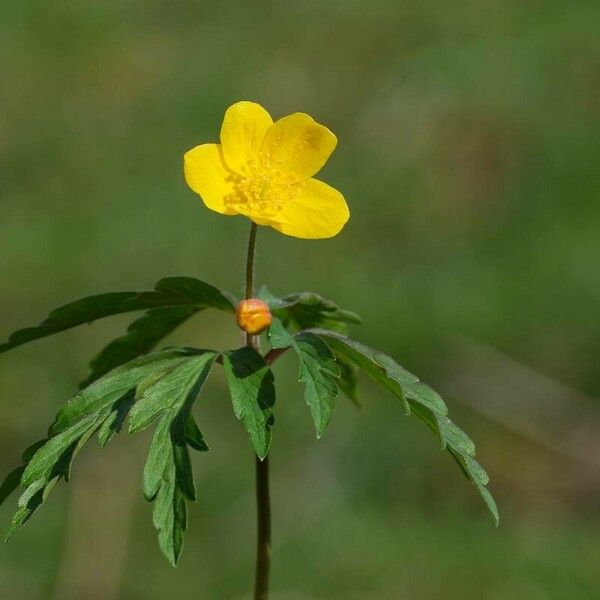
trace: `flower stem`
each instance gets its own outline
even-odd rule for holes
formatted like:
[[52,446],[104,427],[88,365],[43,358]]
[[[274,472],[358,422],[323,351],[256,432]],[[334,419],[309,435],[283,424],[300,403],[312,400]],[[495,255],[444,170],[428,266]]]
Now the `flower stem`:
[[[271,542],[271,514],[269,484],[269,463],[268,456],[261,461],[259,457],[255,455],[257,515],[257,547],[254,600],[268,600],[269,590],[270,554]],[[251,226],[248,244],[246,270],[245,299],[253,297],[254,279],[254,271],[257,225],[253,222]],[[259,337],[246,334],[246,345],[255,349],[259,349]]]
[[252,222],[249,236],[248,245],[246,267],[246,273],[245,296],[246,299],[252,298],[253,294],[254,280],[254,270],[255,254],[257,230],[257,225],[253,222]]
[[256,490],[258,525],[257,551],[254,600],[267,600],[269,595],[269,581],[270,561],[271,539],[271,514],[269,484],[269,459],[267,455],[262,461],[257,457],[255,458],[256,466]]

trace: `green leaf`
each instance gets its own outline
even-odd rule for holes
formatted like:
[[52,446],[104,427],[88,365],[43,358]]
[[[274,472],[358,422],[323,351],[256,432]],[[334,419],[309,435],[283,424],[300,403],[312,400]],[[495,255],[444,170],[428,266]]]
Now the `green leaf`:
[[154,502],[153,523],[158,532],[159,546],[172,565],[176,565],[183,546],[183,535],[187,527],[187,509],[185,500],[196,500],[196,492],[188,446],[204,451],[209,449],[191,413],[193,404],[205,382],[218,353],[212,351],[197,351],[201,353],[187,359],[162,377],[141,383],[138,387],[137,401],[130,413],[130,432],[144,429],[156,418],[160,416],[149,450],[143,473],[143,490],[146,500]]
[[47,439],[43,439],[32,444],[22,453],[22,460],[24,464],[14,469],[6,476],[3,482],[0,486],[0,506],[8,498],[19,485],[23,474],[28,463],[40,447],[41,447],[46,443]]
[[489,490],[485,487],[489,481],[489,477],[481,465],[473,458],[452,448],[449,444],[448,449],[459,465],[468,479],[473,482],[482,498],[486,504],[497,526],[499,523],[499,512],[495,500]]
[[103,349],[90,364],[90,375],[79,385],[82,389],[114,368],[122,364],[152,351],[157,344],[179,326],[200,310],[194,306],[175,306],[163,308],[152,309],[136,320],[129,326],[125,335],[114,340]]
[[208,451],[209,447],[205,440],[203,435],[196,422],[192,414],[190,412],[185,422],[185,437],[189,446],[198,451],[203,452]]
[[51,435],[55,435],[68,428],[86,416],[113,406],[118,401],[131,390],[135,388],[146,379],[165,375],[187,359],[196,351],[178,348],[155,353],[131,361],[113,370],[106,375],[83,390],[63,406],[50,429]]
[[441,397],[427,385],[419,381],[417,377],[399,365],[390,357],[349,338],[327,330],[312,330],[316,334],[326,338],[327,342],[335,353],[345,357],[370,376],[378,383],[402,401],[408,414],[410,414],[411,407],[409,399],[424,405],[437,414],[443,415],[447,414],[447,408]]
[[211,350],[188,359],[178,364],[153,385],[146,388],[140,395],[138,392],[138,400],[129,413],[129,432],[142,431],[160,414],[167,409],[180,410],[187,401],[193,402],[207,378],[217,354]]
[[173,444],[173,454],[176,468],[177,482],[185,498],[191,501],[196,501],[196,490],[193,475],[193,471],[185,433],[185,416],[180,413],[174,420],[171,427],[171,436]]
[[341,308],[332,301],[324,298],[315,293],[309,292],[294,293],[281,298],[276,297],[264,286],[259,292],[259,297],[268,303],[273,316],[279,318],[286,326],[290,324],[300,330],[316,327],[345,331],[347,324],[359,324],[363,321],[357,314]]
[[[169,411],[171,422],[176,418],[172,415],[181,414],[178,439],[182,441],[184,452],[178,449],[177,460],[184,466],[186,460],[185,423],[189,415],[189,411],[196,394],[216,356],[216,352],[183,348],[175,348],[136,359],[112,371],[82,391],[62,407],[49,433],[49,439],[38,442],[25,451],[23,459],[27,464],[23,469],[21,483],[26,489],[19,501],[20,508],[15,515],[8,536],[19,529],[45,501],[57,480],[63,477],[68,482],[73,459],[89,439],[97,432],[101,444],[106,444],[114,434],[119,431],[136,398],[142,398],[145,393],[149,399],[164,379],[173,383],[175,377],[168,377],[174,373],[181,376],[184,372],[196,378],[178,395],[173,395],[177,388],[173,386],[164,386],[160,411]],[[181,490],[190,497],[194,496],[193,481],[188,477],[182,480]],[[190,435],[196,435],[196,443],[200,445],[201,435],[191,430]],[[14,474],[4,488],[7,492],[14,481]],[[179,378],[184,383],[189,381]],[[185,473],[183,466],[179,469]]]
[[187,529],[187,507],[181,489],[176,482],[176,469],[170,466],[164,475],[165,482],[161,487],[154,501],[153,523],[158,532],[158,540],[160,549],[167,558],[172,566],[176,566],[183,548],[184,534]]
[[47,482],[44,480],[39,480],[33,484],[24,492],[19,500],[19,507],[12,519],[10,527],[5,536],[5,542],[9,540],[31,517],[37,510],[45,502],[56,483],[61,478],[58,476]]
[[110,413],[109,411],[101,411],[96,419],[77,441],[69,455],[67,455],[68,459],[65,466],[63,476],[66,482],[70,482],[73,463],[75,458],[90,438],[97,432],[104,421]]
[[15,489],[19,486],[21,478],[25,469],[25,464],[16,468],[7,475],[4,480],[0,486],[0,505],[2,505],[7,498],[13,493]]
[[144,497],[149,501],[154,500],[163,482],[163,478],[165,471],[174,461],[172,453],[170,430],[173,417],[171,413],[164,414],[155,430],[144,467],[143,476],[143,489]]
[[223,356],[223,364],[236,417],[242,421],[249,434],[251,442],[257,454],[261,460],[267,455],[271,440],[271,429],[274,419],[271,409],[275,401],[274,376],[263,358],[254,348],[244,347],[237,350],[225,352]]
[[25,449],[22,454],[22,461],[27,464],[31,459],[37,450],[47,442],[48,438],[44,438],[44,439],[36,441]]
[[358,395],[358,368],[351,362],[341,355],[334,353],[335,359],[339,366],[340,372],[339,387],[345,395],[358,409],[360,406]]
[[[18,502],[19,507],[12,519],[11,525],[5,537],[5,542],[20,529],[45,502],[58,480],[63,477],[68,481],[68,475],[74,455],[81,446],[80,439],[72,442],[57,458],[51,468],[43,469],[42,477],[31,481],[26,487]],[[37,455],[42,464],[47,456],[44,452],[44,445],[35,444],[38,448],[30,460],[33,460]],[[88,439],[98,425],[95,421],[90,425],[90,429],[82,434]],[[21,483],[23,484],[27,467],[25,467]]]
[[340,371],[332,352],[325,342],[319,337],[309,332],[301,332],[293,336],[286,330],[278,319],[273,319],[269,332],[269,337],[273,348],[279,348],[292,347],[299,359],[299,380],[305,384],[305,398],[310,410],[315,426],[317,437],[321,437],[327,428],[333,412],[336,398],[339,392],[338,382]]
[[22,485],[26,487],[39,480],[47,480],[51,479],[57,464],[64,455],[70,448],[74,448],[81,437],[96,424],[99,418],[98,414],[92,414],[85,417],[73,425],[47,441],[34,455],[25,469],[22,478]]
[[185,499],[196,500],[196,493],[191,462],[185,434],[187,420],[189,416],[188,410],[191,405],[187,404],[178,411],[172,407],[166,408],[155,431],[144,468],[143,481],[144,495],[148,501],[154,502],[153,523],[158,532],[159,547],[173,566],[177,564],[183,545],[183,535],[187,527],[187,510]]
[[98,439],[101,446],[106,446],[115,434],[119,433],[122,429],[124,422],[136,400],[135,390],[131,390],[116,402],[107,418],[103,422],[98,431]]
[[[52,311],[48,317],[38,326],[19,330],[12,334],[7,342],[0,345],[0,353],[4,352],[21,345],[108,316],[135,311],[172,307],[186,307],[198,310],[211,307],[234,313],[236,302],[232,296],[202,281],[187,277],[172,277],[160,280],[152,291],[107,293],[88,297],[72,302]],[[110,368],[116,364],[112,354],[124,351],[120,343],[117,348],[113,347],[110,351],[106,350],[97,366],[99,372],[104,368]],[[136,328],[134,339],[141,331]],[[131,344],[130,340],[124,344]],[[161,318],[166,318],[162,313]]]
[[409,414],[413,414],[423,421],[439,438],[443,446],[457,462],[466,476],[474,485],[483,499],[497,524],[499,520],[498,510],[492,495],[486,487],[489,479],[485,470],[475,459],[475,446],[472,440],[455,424],[447,417],[447,408],[441,397],[432,388],[421,382],[417,377],[400,366],[391,357],[331,330],[315,329],[311,332],[323,338],[335,353],[351,361],[380,385],[389,391],[403,402]]

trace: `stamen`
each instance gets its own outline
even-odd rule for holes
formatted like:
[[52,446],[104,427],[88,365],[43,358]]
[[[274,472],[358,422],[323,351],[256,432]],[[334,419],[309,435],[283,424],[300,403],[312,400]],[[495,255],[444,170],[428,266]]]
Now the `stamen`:
[[274,215],[282,209],[284,202],[292,200],[300,193],[303,185],[291,183],[282,168],[284,162],[280,159],[274,159],[269,153],[261,152],[257,158],[249,161],[247,165],[247,175],[241,176],[232,174],[231,179],[235,190],[225,198],[225,202],[234,208],[243,206],[244,210],[254,213],[258,213],[267,218]]

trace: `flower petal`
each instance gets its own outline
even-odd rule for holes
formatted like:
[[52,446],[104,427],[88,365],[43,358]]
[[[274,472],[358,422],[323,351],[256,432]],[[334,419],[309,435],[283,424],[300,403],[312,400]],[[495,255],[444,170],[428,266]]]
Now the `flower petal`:
[[337,145],[337,138],[328,128],[315,122],[310,116],[304,113],[295,113],[280,119],[273,124],[266,133],[262,146],[261,155],[268,165],[275,169],[282,171],[290,183],[302,181],[311,177],[321,169]]
[[255,158],[260,149],[266,132],[273,123],[271,116],[263,107],[256,103],[245,101],[240,101],[227,108],[221,129],[220,137],[225,161],[229,168],[242,175],[248,174],[248,162]]
[[305,239],[316,239],[332,237],[339,233],[349,218],[349,209],[342,194],[332,187],[316,179],[310,179],[299,184],[297,193],[292,193],[289,198],[284,200],[283,206],[278,214],[270,220],[269,225],[284,234]]
[[221,146],[217,144],[203,144],[193,148],[184,155],[184,171],[186,182],[193,191],[199,194],[207,207],[219,213],[230,215],[238,213],[227,204],[226,199],[232,198],[235,193],[234,187],[237,176],[229,170],[225,164]]

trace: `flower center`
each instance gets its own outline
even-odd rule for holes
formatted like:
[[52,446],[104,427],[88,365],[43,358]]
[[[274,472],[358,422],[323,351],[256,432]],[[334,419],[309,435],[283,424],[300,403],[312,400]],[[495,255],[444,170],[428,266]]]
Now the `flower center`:
[[279,212],[282,208],[284,203],[298,194],[302,185],[294,185],[288,181],[285,174],[275,160],[268,153],[261,153],[256,160],[248,161],[247,170],[245,176],[233,175],[233,182],[234,192],[225,198],[226,203],[231,205],[235,209],[245,213],[250,213],[263,217],[268,218]]
[[240,181],[235,185],[236,199],[238,203],[246,204],[250,210],[265,213],[269,213],[276,212],[281,209],[281,202],[274,193],[274,188],[272,179],[269,173],[262,172],[258,172],[246,178],[240,178]]

